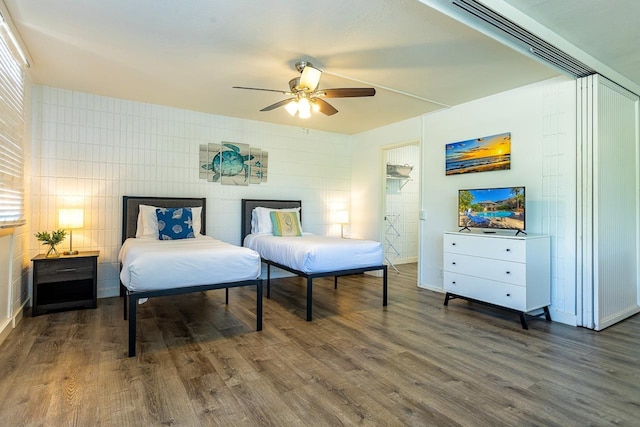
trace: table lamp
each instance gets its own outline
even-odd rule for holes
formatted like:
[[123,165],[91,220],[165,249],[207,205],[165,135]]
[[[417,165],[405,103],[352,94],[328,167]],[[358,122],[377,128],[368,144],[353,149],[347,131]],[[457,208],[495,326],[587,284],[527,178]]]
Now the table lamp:
[[343,231],[344,224],[347,224],[349,221],[349,212],[346,210],[339,210],[341,211],[336,211],[334,215],[335,221],[341,225],[341,238],[344,238]]
[[83,209],[61,209],[59,212],[59,226],[65,229],[69,229],[70,241],[70,246],[69,250],[62,253],[68,255],[74,255],[78,254],[78,250],[73,250],[72,243],[72,230],[75,228],[79,228],[83,227]]

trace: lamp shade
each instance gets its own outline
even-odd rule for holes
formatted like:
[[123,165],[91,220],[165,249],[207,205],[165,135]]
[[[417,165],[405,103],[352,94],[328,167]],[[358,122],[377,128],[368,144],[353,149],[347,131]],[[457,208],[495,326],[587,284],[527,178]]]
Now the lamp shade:
[[301,118],[305,119],[311,117],[311,106],[309,100],[306,98],[301,98],[298,102],[298,114],[299,118]]
[[292,116],[296,116],[295,115],[298,111],[298,105],[297,101],[293,100],[285,105],[285,108],[288,113]]
[[61,209],[59,212],[59,227],[64,228],[70,229],[79,228],[83,227],[83,218],[84,214],[83,209]]
[[310,91],[315,91],[319,83],[321,76],[322,72],[318,69],[315,68],[310,65],[306,65],[303,70],[300,79],[300,86],[309,90]]
[[345,224],[349,222],[349,212],[346,210],[335,211],[334,216],[335,222],[339,224]]

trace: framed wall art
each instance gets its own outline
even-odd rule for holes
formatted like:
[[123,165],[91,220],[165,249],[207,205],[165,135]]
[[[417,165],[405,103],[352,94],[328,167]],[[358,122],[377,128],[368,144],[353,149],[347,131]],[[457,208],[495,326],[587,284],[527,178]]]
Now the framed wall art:
[[228,142],[201,144],[199,152],[199,178],[212,182],[219,182],[226,185],[241,185],[258,184],[267,181],[268,152],[245,144]]
[[508,132],[489,136],[452,143],[446,144],[446,175],[452,175],[476,172],[481,172],[503,170],[509,170],[511,161],[511,134]]

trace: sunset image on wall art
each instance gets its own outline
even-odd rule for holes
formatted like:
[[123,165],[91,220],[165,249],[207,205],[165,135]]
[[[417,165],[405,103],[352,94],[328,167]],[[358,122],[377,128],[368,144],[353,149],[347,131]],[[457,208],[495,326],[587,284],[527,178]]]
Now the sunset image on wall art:
[[446,175],[451,175],[475,172],[481,172],[501,170],[506,170],[510,169],[511,133],[503,133],[485,137],[447,144],[446,147]]

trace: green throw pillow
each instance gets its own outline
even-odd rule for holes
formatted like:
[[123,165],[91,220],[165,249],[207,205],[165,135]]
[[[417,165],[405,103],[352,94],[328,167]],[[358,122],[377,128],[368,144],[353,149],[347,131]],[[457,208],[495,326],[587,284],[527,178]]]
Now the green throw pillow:
[[298,218],[297,212],[283,212],[271,211],[270,215],[273,227],[273,235],[278,236],[301,236],[301,229]]

